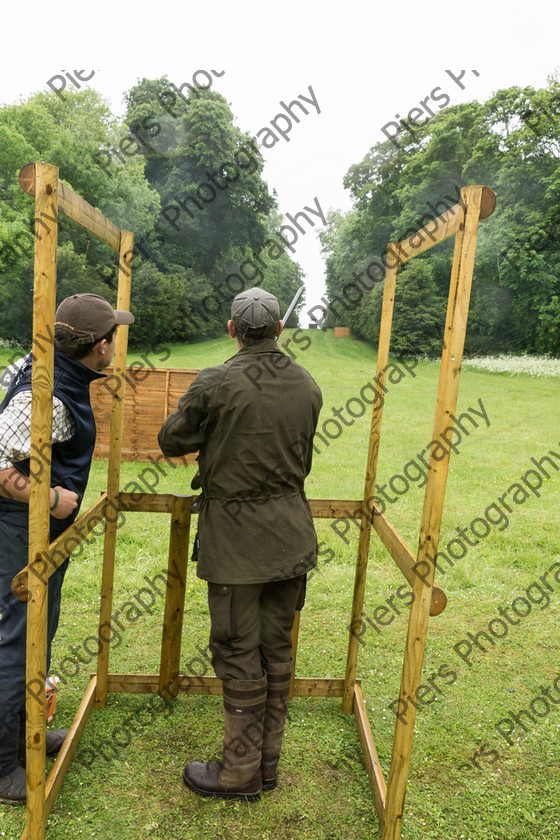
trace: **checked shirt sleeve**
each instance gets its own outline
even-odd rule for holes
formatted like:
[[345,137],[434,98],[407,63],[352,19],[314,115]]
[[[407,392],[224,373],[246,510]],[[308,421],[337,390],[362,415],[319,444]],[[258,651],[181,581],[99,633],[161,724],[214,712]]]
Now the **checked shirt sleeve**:
[[[22,391],[13,398],[4,411],[0,415],[0,471],[12,467],[14,463],[29,457],[31,450],[31,391]],[[69,410],[59,398],[53,397],[53,406],[52,443],[61,443],[70,439],[74,432],[74,421]]]

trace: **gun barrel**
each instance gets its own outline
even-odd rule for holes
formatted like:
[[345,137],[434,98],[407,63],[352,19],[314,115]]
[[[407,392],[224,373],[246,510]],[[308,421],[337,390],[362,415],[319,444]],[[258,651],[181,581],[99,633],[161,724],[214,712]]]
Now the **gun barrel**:
[[282,320],[284,324],[286,324],[294,309],[305,287],[303,283],[298,289],[295,294]]

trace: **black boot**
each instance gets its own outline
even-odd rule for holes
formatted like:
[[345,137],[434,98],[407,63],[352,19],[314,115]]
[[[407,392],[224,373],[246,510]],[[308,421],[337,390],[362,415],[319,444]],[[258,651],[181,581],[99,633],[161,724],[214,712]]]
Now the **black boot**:
[[0,778],[0,802],[15,805],[26,804],[26,773],[24,769],[19,766],[12,773]]
[[269,663],[265,665],[268,680],[267,699],[263,732],[261,773],[263,790],[270,790],[275,788],[277,784],[277,767],[280,756],[291,683],[292,669],[292,661],[285,663]]
[[261,748],[266,696],[267,677],[263,675],[259,680],[225,680],[223,684],[223,693],[225,724],[223,748],[223,757],[221,761],[205,763],[196,761],[190,762],[186,765],[183,775],[184,782],[193,791],[201,796],[252,801],[258,799],[262,788],[261,775]]

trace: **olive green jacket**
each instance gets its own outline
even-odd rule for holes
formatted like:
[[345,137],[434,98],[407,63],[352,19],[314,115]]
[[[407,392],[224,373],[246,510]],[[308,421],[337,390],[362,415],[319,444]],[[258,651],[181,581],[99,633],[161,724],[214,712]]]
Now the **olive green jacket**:
[[167,418],[159,433],[159,444],[164,454],[172,457],[199,450],[199,464],[203,494],[199,517],[198,576],[214,583],[259,583],[302,575],[316,565],[317,541],[311,513],[304,491],[304,481],[311,468],[313,438],[322,402],[320,389],[308,372],[280,350],[274,339],[265,339],[242,349],[224,364],[202,370],[180,400],[178,410]]

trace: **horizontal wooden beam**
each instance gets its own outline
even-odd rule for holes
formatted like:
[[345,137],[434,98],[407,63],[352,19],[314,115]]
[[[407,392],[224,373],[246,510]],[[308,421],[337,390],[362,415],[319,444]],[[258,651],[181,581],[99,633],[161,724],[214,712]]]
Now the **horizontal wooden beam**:
[[[314,518],[352,519],[359,518],[359,510],[361,506],[361,501],[350,500],[309,499],[311,510]],[[358,514],[354,513],[357,509]]]
[[[138,512],[169,513],[173,512],[174,499],[181,494],[163,493],[131,493],[119,492],[117,501],[119,509],[123,511]],[[193,495],[189,497],[194,501],[199,496]]]
[[[118,498],[119,510],[141,512],[170,513],[173,508],[173,501],[177,494],[140,493],[130,493],[120,492]],[[316,518],[359,518],[359,510],[361,503],[356,500],[309,499],[312,515]],[[198,494],[190,496],[193,501],[198,498]],[[198,513],[194,509],[191,513]]]
[[[15,597],[22,601],[27,601],[29,594],[29,572],[45,583],[56,570],[99,523],[103,521],[108,513],[106,493],[98,500],[58,537],[49,545],[49,549],[44,555],[26,566],[12,581],[12,591]],[[118,511],[114,511],[115,516]]]
[[[105,493],[99,499],[51,544],[44,558],[26,566],[12,581],[12,592],[20,601],[27,601],[29,571],[46,581],[68,556],[108,514],[113,515],[117,513],[107,509],[107,497]],[[416,559],[400,535],[374,502],[373,526],[391,556],[412,587],[416,577],[413,569]],[[118,493],[118,511],[169,513],[173,511],[173,503],[178,494]],[[310,499],[309,503],[314,518],[361,519],[362,503],[357,500]],[[438,615],[444,610],[447,602],[445,594],[440,588],[433,587],[431,615]],[[180,497],[196,500],[198,495]]]
[[[393,559],[409,583],[413,588],[416,577],[413,568],[416,558],[394,527],[384,515],[376,502],[373,502],[373,526]],[[309,499],[313,518],[350,519],[360,519],[362,514],[363,501],[353,500]],[[154,512],[172,512],[174,494],[141,494],[119,493],[119,510]],[[430,615],[438,615],[445,609],[447,602],[446,594],[437,587],[433,587]],[[193,501],[198,496],[192,496]]]
[[[52,184],[52,189],[58,188],[58,209],[68,217],[87,230],[118,253],[120,252],[121,231],[117,226],[62,182],[59,179],[57,184]],[[19,177],[20,186],[30,196],[35,196],[35,163],[28,163],[21,169]],[[49,224],[44,220],[38,220],[44,224]]]
[[387,788],[374,741],[360,685],[356,682],[354,690],[354,713],[364,757],[367,772],[374,799],[374,804],[379,821],[382,826],[387,792]]
[[[373,515],[372,522],[374,529],[392,558],[403,574],[412,588],[418,576],[412,571],[417,559],[392,524],[382,512],[377,502],[372,502]],[[355,500],[316,500],[309,500],[314,519],[319,517],[360,520],[363,515],[363,502]],[[433,587],[430,615],[435,616],[440,614],[445,609],[447,602],[446,594],[437,587]],[[365,513],[368,517],[372,515],[370,509]]]
[[[129,674],[114,674],[108,674],[108,692],[118,693],[147,694],[158,694],[159,682],[159,675]],[[294,695],[301,697],[342,697],[344,690],[344,680],[332,678],[295,678]],[[191,675],[179,675],[178,682],[178,688],[179,694],[222,695],[222,681],[215,677]]]

